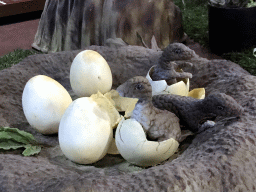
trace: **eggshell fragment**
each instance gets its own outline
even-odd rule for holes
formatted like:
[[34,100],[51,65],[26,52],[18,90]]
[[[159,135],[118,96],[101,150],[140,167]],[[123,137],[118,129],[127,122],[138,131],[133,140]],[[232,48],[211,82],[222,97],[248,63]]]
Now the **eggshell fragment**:
[[116,90],[112,90],[103,95],[110,100],[118,111],[121,112],[125,112],[124,118],[129,118],[131,116],[133,109],[134,109],[136,104],[138,100],[138,98],[135,98],[121,97],[117,91]]
[[205,97],[205,89],[203,88],[198,88],[191,90],[188,94],[188,96],[198,99],[204,99]]
[[146,135],[140,123],[133,119],[129,119],[125,120],[123,119],[119,124],[117,128],[115,137],[118,150],[124,159],[133,164],[141,166],[152,166],[162,162],[167,159],[174,154],[180,144],[174,139],[172,138],[161,142],[149,141],[146,139]]
[[184,96],[188,96],[189,87],[188,89],[189,81],[189,79],[187,79],[187,84],[184,83],[184,81],[180,81],[176,83],[169,86],[167,86],[166,91],[165,89],[164,94],[172,94]]
[[111,142],[110,146],[107,153],[110,154],[114,155],[119,154],[119,152],[116,145],[114,137]]
[[154,64],[149,70],[146,76],[146,77],[149,81],[152,87],[152,95],[163,94],[174,94],[184,96],[188,96],[189,88],[189,78],[186,78],[185,84],[184,81],[180,81],[169,86],[168,85],[166,81],[164,80],[153,81],[151,78],[150,74],[153,72],[155,66]]
[[88,97],[92,95],[92,94],[96,94],[99,91],[104,94],[110,90],[112,86],[112,74],[109,66],[105,59],[97,52],[92,50],[85,50],[81,52],[74,58],[70,70],[70,80],[71,86],[74,92],[80,97]]
[[22,105],[25,116],[30,125],[34,128],[39,132],[43,134],[50,134],[57,133],[58,131],[60,120],[66,109],[72,101],[71,97],[65,88],[59,83],[53,79],[47,76],[43,75],[38,75],[31,78],[26,84],[23,91],[22,98]]
[[65,156],[71,160],[77,163],[84,164],[88,164],[93,163],[101,159],[106,155],[109,148],[111,144],[113,137],[113,130],[112,130],[110,118],[107,112],[103,110],[92,98],[86,97],[82,97],[72,102],[65,112],[60,122],[59,131],[59,141],[60,147]]
[[108,114],[110,119],[111,125],[112,128],[116,128],[121,119],[121,117],[119,113],[116,109],[112,102],[106,97],[101,93],[99,92],[96,94],[92,94],[90,98],[95,102],[96,102],[99,108],[104,111]]

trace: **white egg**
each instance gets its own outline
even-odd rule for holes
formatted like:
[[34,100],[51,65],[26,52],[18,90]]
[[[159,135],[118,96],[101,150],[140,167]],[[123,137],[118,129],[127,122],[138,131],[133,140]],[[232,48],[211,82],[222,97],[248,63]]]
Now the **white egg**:
[[117,128],[115,137],[116,143],[118,150],[124,159],[133,164],[141,166],[152,166],[162,162],[167,159],[174,154],[180,144],[173,138],[160,142],[152,141],[147,141],[146,135],[140,123],[133,119],[129,119],[125,120],[123,119],[119,124]]
[[92,98],[87,97],[79,98],[72,102],[65,112],[61,120],[59,128],[59,141],[60,147],[65,156],[71,160],[77,163],[84,164],[90,164],[95,162],[99,160],[105,156],[111,144],[113,137],[113,130],[111,126],[111,121],[109,116],[107,112],[103,110]]
[[43,134],[50,134],[57,133],[58,131],[60,120],[66,109],[72,101],[71,97],[65,88],[59,83],[53,79],[47,76],[43,75],[37,75],[29,80],[26,84],[23,91],[22,98],[22,105],[25,116],[30,125],[34,128],[39,132]]
[[80,97],[88,97],[92,95],[92,94],[96,94],[99,91],[103,94],[111,90],[112,84],[112,74],[109,66],[105,59],[97,52],[92,50],[86,50],[81,52],[80,52],[74,59],[71,66],[70,73],[70,80],[71,86],[76,95]]
[[185,81],[180,81],[171,85],[168,86],[167,82],[164,80],[153,81],[151,78],[151,75],[150,75],[154,69],[155,66],[152,66],[149,70],[146,77],[149,81],[152,87],[152,95],[163,94],[172,94],[184,96],[188,96],[189,88],[189,78],[186,78],[186,83],[183,82]]

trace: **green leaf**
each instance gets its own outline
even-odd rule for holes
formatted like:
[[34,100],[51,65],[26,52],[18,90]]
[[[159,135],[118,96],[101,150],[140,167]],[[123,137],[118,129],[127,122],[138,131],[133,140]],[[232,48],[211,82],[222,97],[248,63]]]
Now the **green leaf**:
[[35,139],[32,134],[28,133],[24,131],[22,131],[16,128],[2,127],[0,127],[0,139],[11,139],[17,142],[23,143],[25,144],[29,144],[31,142],[35,142]]
[[7,140],[12,138],[9,133],[2,131],[0,131],[0,140],[6,140],[7,138]]
[[16,128],[2,127],[0,127],[0,149],[8,150],[12,149],[25,148],[25,149],[22,154],[25,156],[30,156],[36,154],[37,154],[41,151],[41,147],[37,145],[32,145],[37,143],[33,135],[24,131],[22,131]]
[[39,146],[33,146],[29,144],[24,147],[27,149],[24,150],[22,154],[25,156],[29,156],[37,154],[41,151],[41,147]]
[[18,143],[14,141],[10,140],[2,140],[4,141],[0,141],[0,148],[5,150],[16,149],[23,147],[25,147],[25,145],[21,143]]

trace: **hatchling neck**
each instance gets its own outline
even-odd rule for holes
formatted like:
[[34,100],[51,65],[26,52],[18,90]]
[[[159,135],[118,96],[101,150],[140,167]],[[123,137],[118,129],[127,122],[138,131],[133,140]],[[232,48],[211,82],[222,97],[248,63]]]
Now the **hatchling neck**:
[[153,105],[152,102],[152,97],[148,96],[143,97],[139,98],[138,102],[137,103],[137,104],[144,105],[149,105],[149,104]]
[[179,101],[174,102],[176,101],[173,102],[174,105],[177,109],[179,114],[177,114],[179,118],[180,117],[187,117],[184,119],[187,119],[189,121],[195,121],[196,119],[200,119],[204,117],[205,116],[202,110],[203,104],[201,100],[196,100],[191,102],[187,101],[187,102],[183,100],[184,101],[177,102]]
[[149,113],[150,113],[151,109],[155,108],[152,103],[152,101],[148,98],[140,98],[138,102],[137,102],[132,114],[131,118],[133,118],[139,121],[140,118],[145,115]]
[[171,62],[159,62],[159,65],[162,69],[167,70],[172,70],[173,69],[172,66]]

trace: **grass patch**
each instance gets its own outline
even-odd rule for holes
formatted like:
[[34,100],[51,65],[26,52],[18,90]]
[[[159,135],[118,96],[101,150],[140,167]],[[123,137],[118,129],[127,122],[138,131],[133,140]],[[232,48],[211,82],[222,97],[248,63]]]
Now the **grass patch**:
[[37,54],[41,54],[41,53],[35,50],[29,50],[17,49],[12,52],[8,53],[8,54],[1,57],[0,58],[0,70],[10,67],[18,63],[28,56],[30,55]]
[[182,12],[183,20],[183,24],[184,30],[190,38],[199,43],[205,47],[209,47],[208,28],[208,10],[206,0],[197,0],[192,1],[184,0],[184,5],[182,1],[183,0],[174,0],[175,4],[179,7]]
[[[208,10],[207,3],[208,5],[208,0],[174,0],[174,3],[181,9],[183,18],[183,24],[184,30],[191,39],[194,39],[194,41],[200,43],[203,47],[209,48],[208,24]],[[243,68],[253,75],[256,75],[256,59],[253,54],[253,48],[249,48],[240,52],[236,52],[228,53],[221,55],[220,56],[225,59],[229,60],[238,64]]]
[[254,57],[253,53],[253,49],[255,48],[250,48],[248,49],[247,49],[242,52],[234,52],[223,54],[222,57],[228,60],[230,60],[238,64],[243,68],[249,72],[250,74],[255,75],[256,75],[256,57]]

